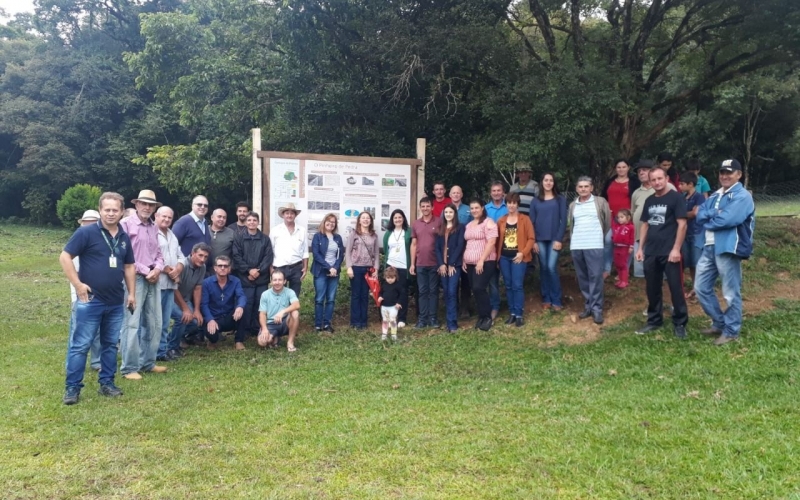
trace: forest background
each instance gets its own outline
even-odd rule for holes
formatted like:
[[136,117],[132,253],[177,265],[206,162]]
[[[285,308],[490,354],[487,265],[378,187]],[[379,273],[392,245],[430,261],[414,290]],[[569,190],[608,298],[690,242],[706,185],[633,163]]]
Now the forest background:
[[554,170],[563,189],[570,189],[578,175],[589,174],[599,181],[611,173],[615,158],[654,157],[661,149],[675,152],[679,166],[692,156],[700,158],[708,178],[722,159],[735,156],[745,165],[747,186],[756,191],[778,184],[800,196],[800,2],[793,0],[336,0],[35,0],[35,12],[18,14],[0,26],[0,217],[42,223],[58,222],[55,205],[66,189],[81,182],[122,193],[128,200],[145,188],[155,189],[160,200],[180,205],[197,193],[205,193],[216,207],[251,197],[250,128],[262,128],[262,149],[332,154],[413,157],[416,137],[427,138],[426,179],[462,184],[467,195],[484,193],[490,179],[512,179],[515,162],[529,162],[537,174]]

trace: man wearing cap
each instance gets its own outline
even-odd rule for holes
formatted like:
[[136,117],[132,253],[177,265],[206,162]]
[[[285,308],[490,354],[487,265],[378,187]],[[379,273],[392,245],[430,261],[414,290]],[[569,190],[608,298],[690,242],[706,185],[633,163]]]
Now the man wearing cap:
[[[69,405],[78,403],[84,375],[87,354],[93,339],[99,333],[101,345],[101,366],[98,378],[100,395],[111,397],[122,396],[122,391],[113,384],[117,358],[117,346],[125,306],[132,308],[136,305],[134,255],[129,237],[118,225],[125,202],[120,194],[107,192],[101,195],[99,201],[100,221],[81,227],[72,236],[59,257],[59,262],[66,276],[76,291],[77,299],[73,308],[74,328],[71,332],[66,367],[66,388],[62,403]],[[80,271],[76,270],[72,260],[76,257],[80,258]],[[127,296],[122,285],[123,279],[128,288]]]
[[274,257],[272,266],[277,269],[281,269],[289,286],[299,298],[301,289],[301,283],[307,272],[309,255],[306,230],[295,223],[295,218],[301,213],[292,202],[278,208],[278,216],[284,221],[272,228],[269,235]]
[[162,328],[162,315],[159,277],[164,268],[164,260],[159,243],[157,226],[151,221],[151,217],[156,209],[161,206],[152,190],[142,190],[137,198],[133,200],[137,213],[120,221],[120,226],[129,236],[135,259],[136,282],[135,291],[135,308],[129,308],[125,314],[125,322],[122,328],[120,341],[122,354],[122,363],[120,371],[125,379],[132,380],[141,380],[140,371],[159,373],[167,372],[167,368],[155,364]]
[[[742,322],[741,282],[742,278],[741,261],[750,257],[753,251],[754,215],[755,210],[753,198],[740,182],[742,174],[741,164],[735,158],[722,162],[719,173],[720,188],[699,208],[695,222],[700,228],[695,241],[695,246],[702,246],[702,253],[696,269],[696,279],[694,287],[698,300],[704,311],[712,319],[712,326],[700,333],[715,338],[714,345],[722,345],[739,339]],[[728,308],[723,312],[714,290],[717,277],[721,278],[723,295]]]
[[538,183],[532,179],[532,169],[528,163],[518,163],[515,165],[518,177],[518,182],[514,183],[509,189],[509,193],[517,192],[520,196],[520,201],[518,211],[523,214],[529,217],[531,201],[538,195],[539,189]]
[[175,303],[174,296],[179,284],[184,265],[185,258],[180,249],[177,239],[170,228],[174,214],[173,210],[166,206],[162,206],[156,211],[155,221],[158,228],[158,241],[164,261],[164,270],[159,276],[158,282],[161,296],[161,303],[162,325],[159,346],[156,360],[161,361],[171,361],[176,358],[168,354],[169,326],[173,308]]
[[[632,221],[635,229],[634,240],[634,256],[639,248],[639,234],[642,223],[641,218],[644,205],[646,199],[655,193],[655,190],[651,187],[649,177],[650,170],[655,166],[654,161],[649,159],[640,159],[634,167],[634,172],[636,173],[641,184],[631,195],[631,210],[633,217]],[[644,263],[634,258],[633,273],[634,277],[644,278]]]
[[208,211],[208,201],[206,197],[199,195],[192,200],[192,211],[182,217],[174,224],[173,231],[180,245],[181,249],[184,255],[188,255],[195,244],[202,243],[211,244],[211,234],[205,217]]
[[[93,370],[98,371],[100,368],[100,339],[97,331],[91,344],[91,352],[90,365]],[[75,326],[75,305],[77,301],[77,294],[74,286],[70,283],[71,305],[71,312],[69,328],[68,349],[72,341],[72,337]],[[97,223],[100,218],[99,212],[95,210],[86,210],[83,215],[78,221],[81,227]],[[74,257],[73,262],[76,272],[80,272],[80,261],[79,257]]]
[[248,333],[255,333],[259,332],[258,313],[259,301],[262,293],[267,290],[270,280],[270,270],[273,263],[273,251],[270,239],[259,229],[259,217],[257,213],[252,212],[246,217],[247,231],[236,235],[233,246],[233,273],[239,279],[247,301],[242,318],[239,322],[235,337],[235,350],[245,350],[244,342]]

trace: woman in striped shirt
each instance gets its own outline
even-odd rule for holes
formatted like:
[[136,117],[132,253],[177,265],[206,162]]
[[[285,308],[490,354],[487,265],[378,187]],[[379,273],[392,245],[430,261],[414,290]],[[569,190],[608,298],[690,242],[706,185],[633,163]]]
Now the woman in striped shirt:
[[484,331],[488,331],[493,323],[491,316],[491,306],[487,289],[490,281],[497,271],[497,261],[496,242],[498,235],[497,225],[486,214],[483,201],[474,197],[470,202],[470,213],[473,219],[466,227],[465,232],[466,246],[463,259],[463,268],[468,274],[477,305],[479,318],[476,327]]

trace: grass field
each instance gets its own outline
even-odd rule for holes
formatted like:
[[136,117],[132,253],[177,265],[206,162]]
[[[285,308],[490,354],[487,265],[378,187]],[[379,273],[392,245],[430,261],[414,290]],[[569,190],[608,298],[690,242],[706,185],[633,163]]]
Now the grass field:
[[[0,225],[0,320],[3,327],[4,352],[0,362],[0,482],[4,487],[0,497],[48,499],[267,498],[537,499],[800,498],[800,429],[798,425],[800,300],[790,293],[770,310],[746,318],[742,341],[716,349],[694,332],[707,324],[702,317],[691,318],[690,341],[675,341],[669,333],[641,338],[630,334],[641,315],[604,330],[601,340],[587,345],[545,347],[543,326],[532,320],[524,329],[494,328],[489,334],[467,329],[456,335],[405,332],[405,343],[383,346],[378,331],[353,333],[340,324],[335,336],[321,337],[304,329],[296,353],[250,349],[236,354],[229,340],[221,351],[192,350],[165,375],[149,375],[141,382],[117,381],[126,394],[112,401],[96,394],[96,375],[88,370],[81,403],[67,408],[62,403],[69,290],[56,261],[68,232]],[[759,220],[757,252],[748,266],[745,294],[769,290],[777,276],[797,281],[798,230],[789,219]],[[347,288],[340,289],[340,314],[347,309]]]

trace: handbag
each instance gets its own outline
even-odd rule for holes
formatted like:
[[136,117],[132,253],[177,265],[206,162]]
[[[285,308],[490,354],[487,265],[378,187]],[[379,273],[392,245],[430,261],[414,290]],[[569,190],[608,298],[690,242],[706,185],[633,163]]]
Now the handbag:
[[[379,298],[381,289],[380,282],[378,278],[373,276],[376,274],[376,270],[374,267],[370,267],[365,277],[368,287],[377,306],[380,306]],[[372,261],[374,262],[374,256],[369,247],[366,243],[361,235],[358,235],[368,252]]]

